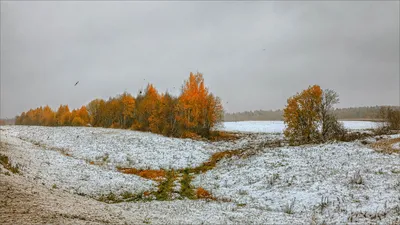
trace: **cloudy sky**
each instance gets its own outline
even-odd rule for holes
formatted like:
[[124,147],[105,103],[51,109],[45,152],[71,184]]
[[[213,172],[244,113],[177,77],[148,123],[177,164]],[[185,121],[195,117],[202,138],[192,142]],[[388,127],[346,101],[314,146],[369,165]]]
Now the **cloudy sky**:
[[335,1],[249,2],[139,2],[135,1],[115,2],[68,1],[20,2],[1,1],[1,118],[12,117],[28,109],[48,104],[55,109],[61,104],[67,104],[72,108],[76,108],[96,98],[106,98],[127,91],[134,95],[150,81],[161,91],[168,91],[177,94],[180,87],[191,71],[203,73],[207,85],[213,93],[222,98],[227,112],[262,109],[276,109],[284,107],[287,98],[312,84],[338,91],[341,99],[340,107],[375,105],[399,105],[399,2],[358,1],[344,2]]

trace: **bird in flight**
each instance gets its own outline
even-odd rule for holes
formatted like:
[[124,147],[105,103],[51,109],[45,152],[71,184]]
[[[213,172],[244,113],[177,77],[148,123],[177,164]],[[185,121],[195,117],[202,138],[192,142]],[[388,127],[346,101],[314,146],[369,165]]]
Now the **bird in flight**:
[[80,81],[77,81],[74,86],[76,86],[79,82]]

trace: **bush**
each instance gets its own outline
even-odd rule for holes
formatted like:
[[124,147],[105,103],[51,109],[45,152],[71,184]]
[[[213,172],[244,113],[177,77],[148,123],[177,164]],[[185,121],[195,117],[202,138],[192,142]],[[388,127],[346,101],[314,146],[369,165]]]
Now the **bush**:
[[343,139],[346,135],[347,134],[347,130],[344,127],[343,123],[339,122],[335,117],[331,117],[331,118],[329,121],[329,129],[324,133],[323,140],[339,140]]

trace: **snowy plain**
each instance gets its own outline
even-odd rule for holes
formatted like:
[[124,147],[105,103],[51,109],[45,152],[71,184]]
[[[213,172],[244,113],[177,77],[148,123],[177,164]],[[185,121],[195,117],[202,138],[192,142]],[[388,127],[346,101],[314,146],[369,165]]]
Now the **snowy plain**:
[[[237,122],[224,122],[220,130],[234,132],[244,132],[265,133],[283,133],[284,129],[285,129],[285,125],[283,121],[239,121]],[[367,121],[341,121],[346,129],[353,130],[360,130],[371,129],[376,128],[379,124],[375,122]]]
[[[119,213],[128,215],[137,212],[155,223],[193,223],[197,224],[263,223],[344,223],[353,222],[366,223],[375,222],[383,224],[391,223],[400,217],[400,156],[396,154],[389,155],[376,152],[369,146],[357,141],[345,143],[339,142],[318,145],[308,145],[296,147],[287,146],[274,148],[264,147],[255,154],[245,158],[222,159],[213,170],[194,176],[193,185],[208,190],[214,197],[230,199],[230,202],[195,200],[179,200],[167,202],[134,202],[114,204],[111,208]],[[126,130],[113,129],[73,127],[2,126],[0,131],[1,149],[0,153],[9,156],[13,165],[19,164],[23,176],[33,182],[51,189],[54,184],[60,189],[74,194],[82,194],[93,197],[111,192],[120,194],[126,191],[137,193],[155,189],[157,183],[134,175],[128,175],[117,172],[115,166],[126,166],[140,168],[162,169],[193,167],[205,162],[213,153],[226,150],[239,149],[252,143],[257,143],[270,139],[281,139],[281,135],[279,129],[280,124],[275,122],[242,122],[240,126],[235,127],[225,124],[225,129],[254,133],[232,142],[210,142],[168,138],[153,134]],[[345,126],[350,129],[369,129],[373,122],[350,122],[346,121]],[[362,179],[361,183],[353,181],[358,171]],[[102,165],[90,165],[87,161],[102,162]],[[293,200],[293,206],[289,214],[288,207]],[[384,137],[395,138],[400,135]],[[266,124],[271,128],[262,128]]]

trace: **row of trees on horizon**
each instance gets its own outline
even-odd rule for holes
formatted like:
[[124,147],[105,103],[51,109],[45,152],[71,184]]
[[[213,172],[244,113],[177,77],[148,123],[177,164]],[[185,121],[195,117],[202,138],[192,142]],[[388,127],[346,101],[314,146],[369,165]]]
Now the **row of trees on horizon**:
[[[380,120],[380,110],[383,106],[368,106],[366,107],[357,107],[341,108],[337,108],[333,109],[333,114],[340,120]],[[248,111],[233,113],[225,113],[224,117],[224,121],[247,121],[251,120],[255,121],[270,120],[283,120],[283,110],[279,109],[280,110],[262,110]],[[394,109],[399,109],[400,107],[392,106],[388,106]]]
[[49,106],[41,107],[27,111],[16,117],[15,125],[22,125],[63,126],[92,126],[99,127],[132,129],[142,131],[149,131],[167,136],[182,137],[202,137],[209,138],[213,127],[223,120],[223,108],[220,99],[212,94],[205,85],[202,73],[190,74],[189,79],[185,81],[180,95],[176,97],[167,92],[160,94],[152,84],[149,84],[143,93],[141,92],[135,97],[126,92],[113,98],[110,98],[106,101],[102,99],[96,99],[92,101],[87,105],[77,109],[70,111],[68,105],[60,105],[57,111],[53,111]]

